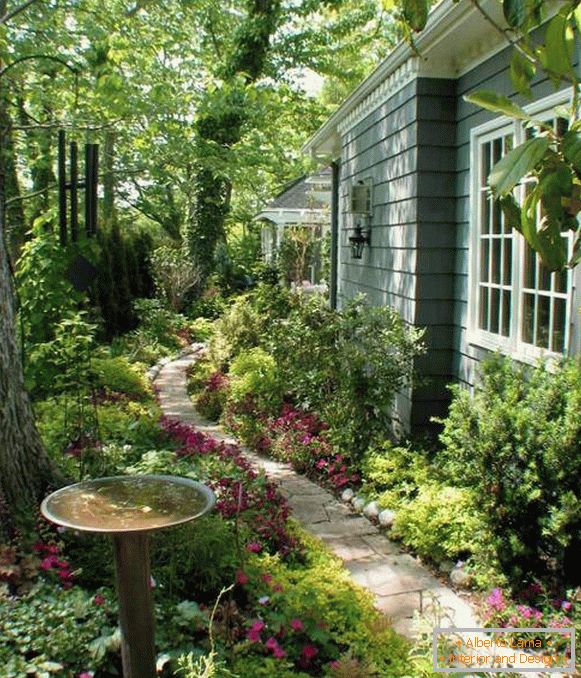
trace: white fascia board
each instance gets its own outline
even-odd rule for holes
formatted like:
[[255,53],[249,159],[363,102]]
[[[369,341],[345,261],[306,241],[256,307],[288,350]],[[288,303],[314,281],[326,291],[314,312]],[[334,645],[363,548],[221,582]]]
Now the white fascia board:
[[[474,6],[470,0],[443,0],[431,12],[425,29],[414,38],[420,57],[413,51],[407,42],[400,42],[388,56],[351,94],[303,147],[303,152],[314,157],[340,157],[340,128],[345,128],[345,121],[350,115],[352,120],[358,116],[355,110],[369,103],[375,106],[388,95],[400,88],[408,81],[416,77],[456,78],[461,69],[466,67],[468,61],[472,61],[482,56],[482,52],[497,48],[501,37]],[[482,37],[478,42],[478,54],[474,54],[474,47],[470,43],[470,49],[462,44],[466,21],[474,18],[481,24],[478,30]],[[503,24],[502,5],[496,0],[481,0],[480,6],[498,22]],[[489,44],[492,37],[494,45]],[[382,90],[379,97],[377,90]]]

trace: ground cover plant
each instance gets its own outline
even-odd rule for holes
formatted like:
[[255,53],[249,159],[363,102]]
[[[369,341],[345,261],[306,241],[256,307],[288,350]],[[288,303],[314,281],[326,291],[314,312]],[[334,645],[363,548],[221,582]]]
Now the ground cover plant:
[[[550,367],[526,368],[496,355],[485,361],[474,395],[457,387],[437,445],[394,443],[381,416],[374,421],[364,416],[367,382],[354,380],[361,390],[333,380],[333,359],[339,363],[341,354],[332,312],[313,303],[273,292],[271,306],[266,306],[262,294],[242,300],[236,313],[217,322],[206,360],[193,367],[190,382],[194,400],[205,414],[218,418],[252,449],[292,464],[295,469],[338,491],[348,487],[392,513],[390,534],[434,566],[448,573],[455,563],[463,570],[465,583],[481,593],[481,613],[486,624],[579,624],[579,509],[581,418],[581,367],[571,360]],[[241,318],[249,319],[251,330],[240,342],[234,328]],[[356,428],[373,430],[371,435],[351,435]],[[362,371],[378,376],[369,362]],[[348,411],[353,427],[342,425]],[[340,410],[346,399],[358,402]],[[499,609],[489,602],[502,599]],[[374,382],[374,397],[382,388]],[[387,383],[393,383],[392,373],[387,372]],[[210,399],[214,407],[203,409]]]
[[[338,675],[343,663],[358,662],[369,676],[404,676],[409,645],[380,620],[369,596],[352,584],[341,563],[294,525],[285,499],[265,476],[252,470],[237,446],[220,443],[181,422],[161,417],[152,389],[143,375],[145,369],[121,356],[109,357],[103,352],[92,361],[97,427],[85,436],[70,440],[71,429],[66,426],[62,395],[37,404],[39,425],[50,456],[70,479],[99,475],[166,473],[195,478],[208,484],[217,493],[216,511],[200,521],[156,535],[152,541],[152,566],[160,675],[172,675],[179,667],[209,661],[208,634],[212,609],[213,662],[239,678],[264,675]],[[105,678],[120,674],[119,642],[111,547],[107,539],[54,528],[39,517],[29,530],[14,532],[0,549],[0,662],[6,677],[27,674]],[[46,628],[41,642],[36,640],[39,628]],[[214,604],[222,589],[228,589],[214,608]]]

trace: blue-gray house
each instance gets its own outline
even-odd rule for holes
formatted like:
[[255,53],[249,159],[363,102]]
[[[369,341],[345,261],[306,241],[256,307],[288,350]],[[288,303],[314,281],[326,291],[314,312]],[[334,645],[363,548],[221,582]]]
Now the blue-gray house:
[[[417,37],[418,56],[403,42],[343,103],[306,145],[307,152],[333,162],[331,303],[337,305],[363,291],[371,304],[394,306],[411,325],[426,327],[427,354],[418,361],[418,370],[428,378],[424,385],[398,397],[396,419],[404,430],[425,426],[432,416],[445,414],[450,395],[445,386],[452,381],[473,386],[477,365],[488,352],[497,350],[529,363],[540,357],[579,353],[580,343],[581,268],[561,274],[549,274],[518,233],[508,229],[485,184],[490,167],[509,149],[531,132],[515,121],[486,112],[463,100],[463,95],[478,89],[491,89],[515,98],[539,118],[562,126],[554,107],[570,101],[569,89],[558,90],[540,74],[533,83],[533,98],[529,103],[516,96],[509,75],[511,50],[505,39],[469,0],[444,0],[432,12],[426,29]],[[480,5],[499,24],[503,24],[501,4],[495,0],[481,0]],[[351,237],[371,240],[362,244],[361,258],[354,258]]]

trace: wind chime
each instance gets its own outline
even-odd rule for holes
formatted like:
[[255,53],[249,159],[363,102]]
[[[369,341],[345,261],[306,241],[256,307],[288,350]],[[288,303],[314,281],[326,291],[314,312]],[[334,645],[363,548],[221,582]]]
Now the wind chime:
[[[79,189],[85,189],[85,230],[88,237],[94,236],[97,231],[97,209],[99,144],[85,144],[85,176],[84,181],[79,181],[78,166],[78,143],[74,141],[69,144],[69,158],[70,180],[67,180],[66,161],[66,134],[64,130],[60,130],[58,134],[58,170],[60,246],[66,246],[69,237],[67,212],[68,202],[70,202],[70,235],[72,242],[77,242],[79,233],[78,210],[78,195]],[[70,195],[70,200],[67,200],[67,191]]]

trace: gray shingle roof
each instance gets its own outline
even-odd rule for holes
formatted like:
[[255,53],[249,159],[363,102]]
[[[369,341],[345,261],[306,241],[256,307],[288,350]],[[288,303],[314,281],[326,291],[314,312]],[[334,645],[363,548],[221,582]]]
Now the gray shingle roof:
[[283,208],[298,209],[321,209],[326,207],[328,203],[313,194],[313,183],[316,184],[319,177],[321,183],[328,182],[331,174],[331,168],[327,167],[313,175],[304,175],[288,183],[268,204],[265,209],[279,209]]

